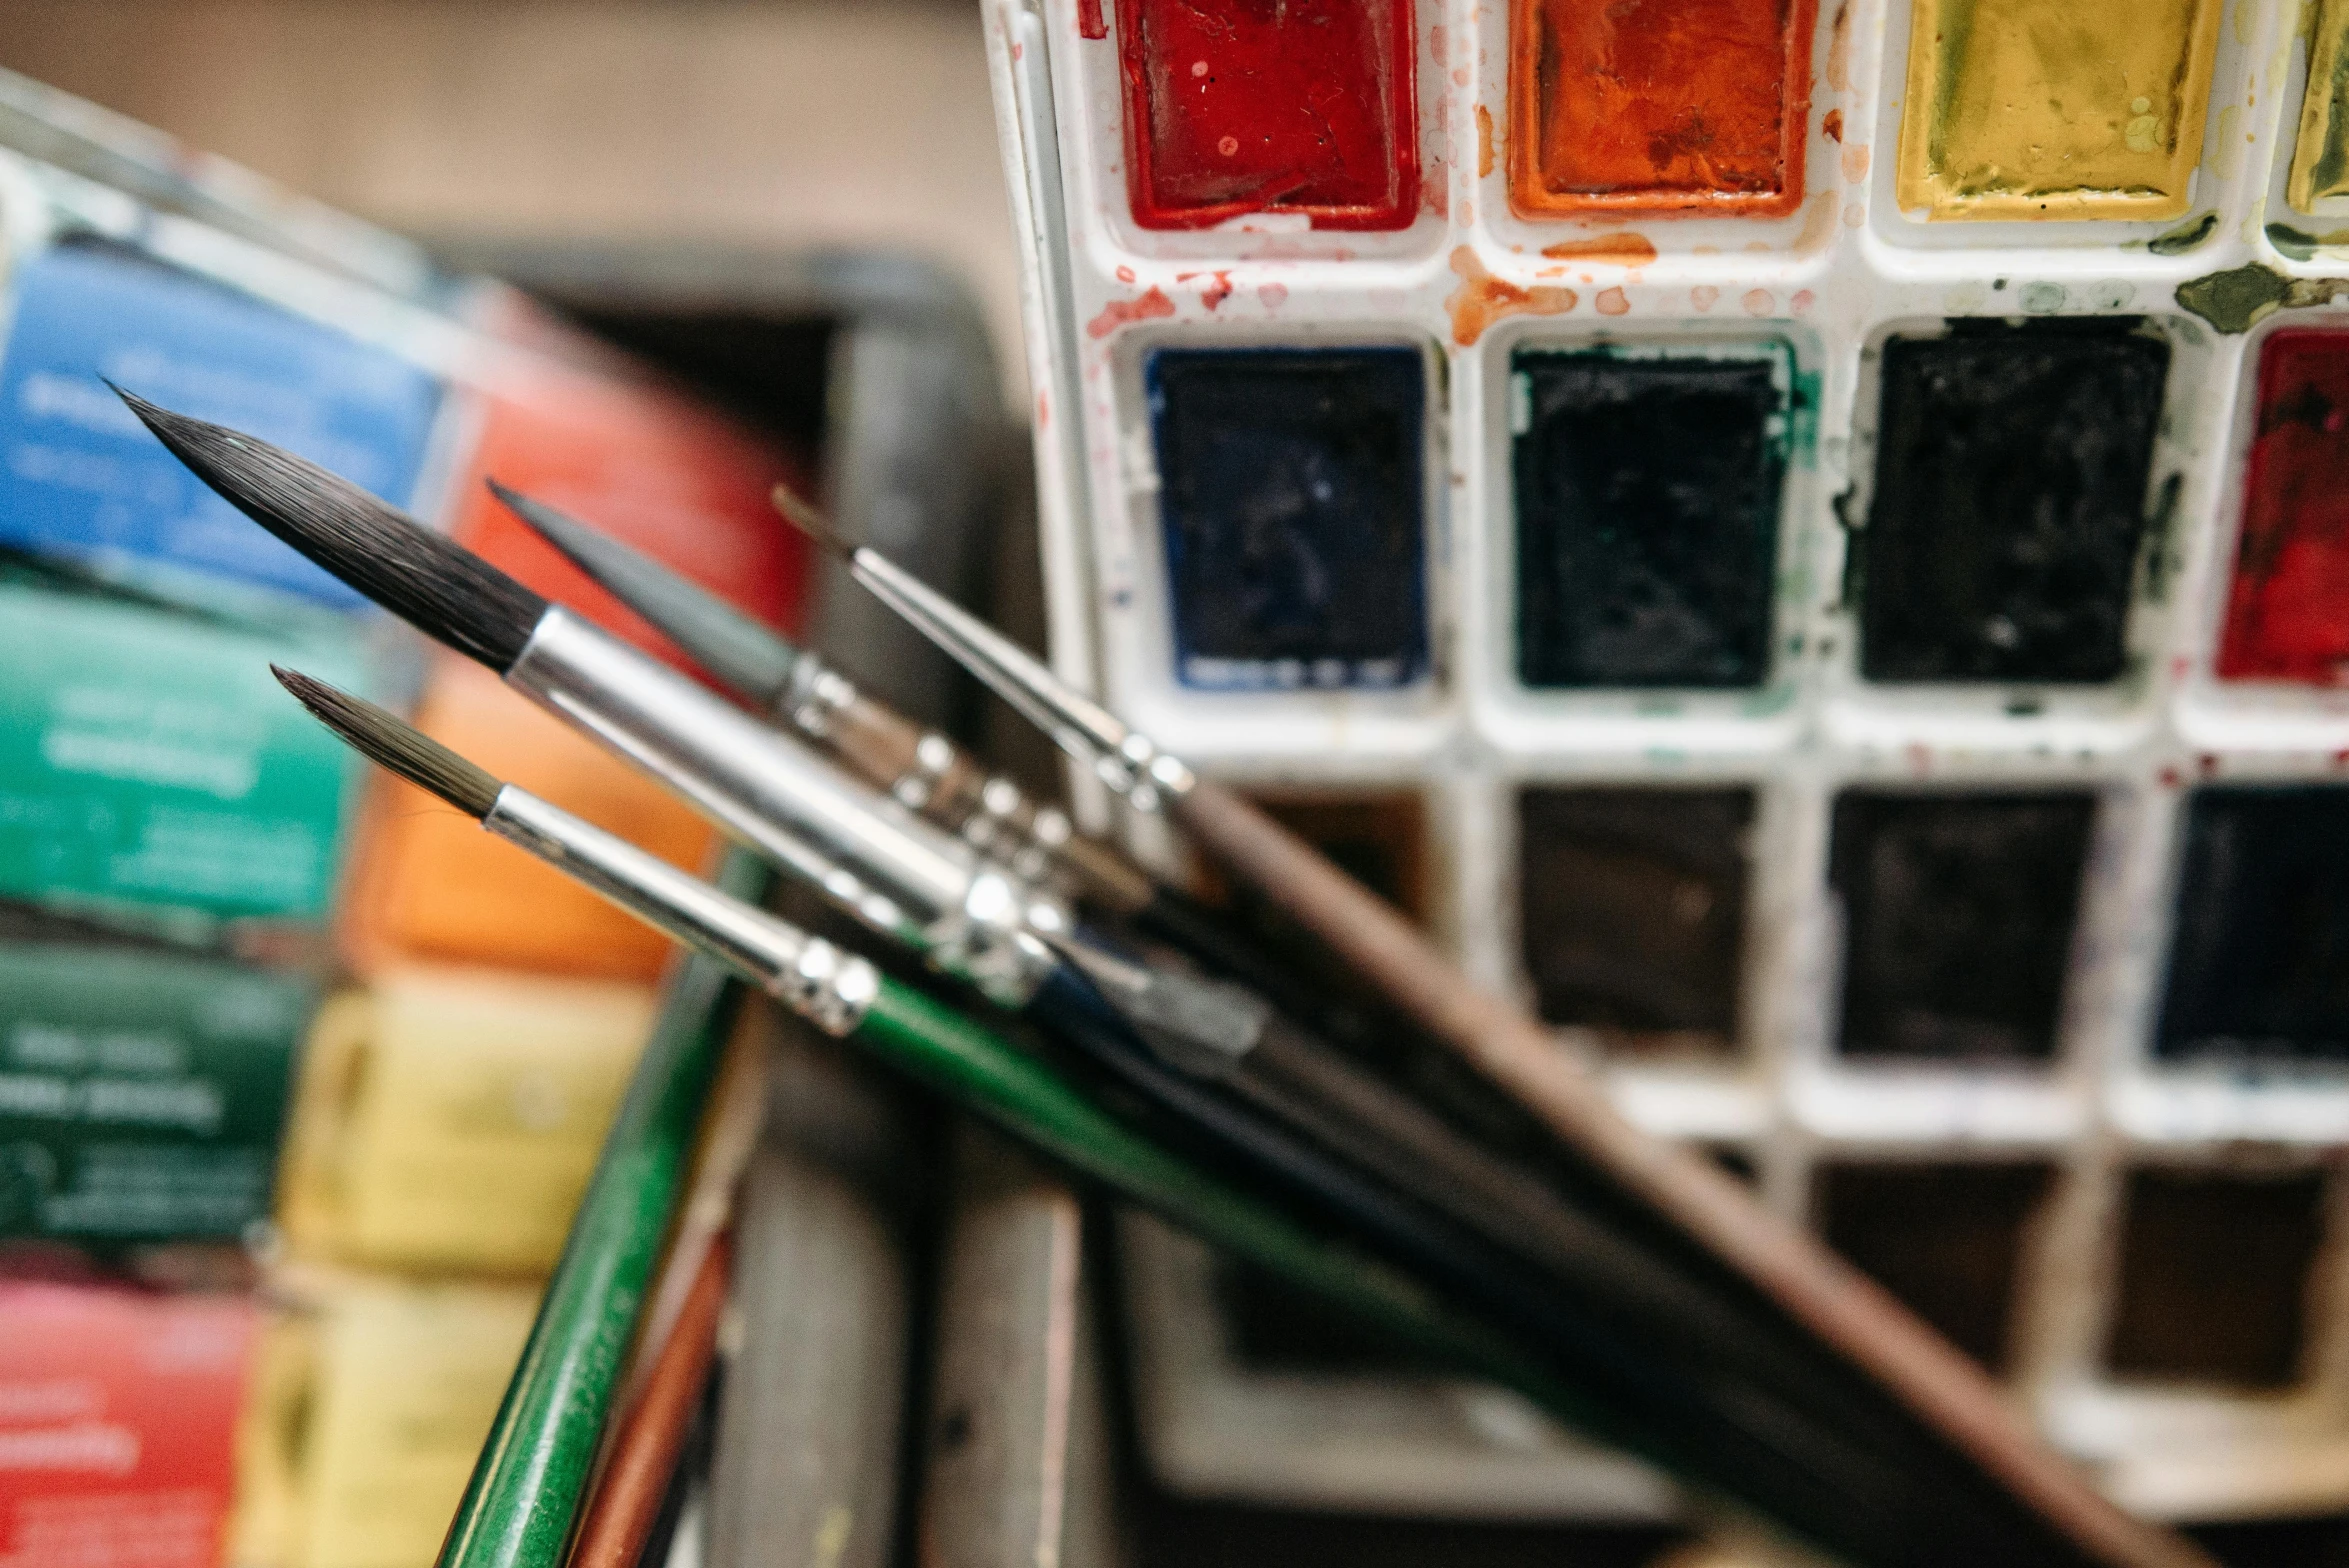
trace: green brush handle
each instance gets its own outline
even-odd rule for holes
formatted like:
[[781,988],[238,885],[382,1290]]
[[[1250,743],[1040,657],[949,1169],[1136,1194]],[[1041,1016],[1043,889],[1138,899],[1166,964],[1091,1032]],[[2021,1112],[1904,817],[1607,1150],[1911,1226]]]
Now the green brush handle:
[[1451,1311],[1409,1278],[1348,1248],[1315,1236],[1268,1207],[1205,1175],[1099,1109],[1050,1068],[969,1019],[918,992],[884,977],[879,994],[850,1038],[893,1065],[1071,1167],[1202,1239],[1264,1267],[1291,1283],[1340,1305],[1424,1351],[1507,1384],[1568,1419],[1592,1426],[1596,1414],[1508,1342]]
[[[558,1568],[591,1477],[606,1422],[691,1159],[702,1112],[722,1056],[731,1012],[741,991],[718,960],[695,953],[679,971],[601,1153],[527,1343],[441,1550],[438,1568]],[[717,883],[740,898],[757,898],[769,876],[760,863],[738,850],[727,857]]]

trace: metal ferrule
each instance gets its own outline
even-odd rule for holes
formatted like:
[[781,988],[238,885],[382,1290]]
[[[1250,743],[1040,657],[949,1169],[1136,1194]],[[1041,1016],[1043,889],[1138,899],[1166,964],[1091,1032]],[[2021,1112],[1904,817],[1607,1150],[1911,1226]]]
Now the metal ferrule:
[[811,737],[826,738],[831,734],[833,717],[847,710],[861,695],[852,681],[813,653],[802,649],[794,661],[788,685],[776,706],[789,723]]
[[1015,1005],[1039,987],[1055,962],[1039,944],[1015,941],[999,912],[1007,904],[1048,928],[1066,922],[1065,911],[984,865],[971,847],[871,790],[836,764],[559,606],[544,614],[506,680],[654,776],[719,824],[827,894],[857,917],[920,949],[931,961]]
[[485,828],[560,870],[687,945],[720,959],[831,1035],[843,1036],[855,1030],[879,992],[879,975],[872,964],[685,873],[641,849],[517,787],[504,786],[483,822]]
[[1027,651],[878,552],[860,547],[849,558],[856,578],[1072,754],[1090,759],[1103,783],[1142,810],[1155,810],[1192,788],[1196,775],[1179,759],[1165,753],[1100,704],[1076,691]]

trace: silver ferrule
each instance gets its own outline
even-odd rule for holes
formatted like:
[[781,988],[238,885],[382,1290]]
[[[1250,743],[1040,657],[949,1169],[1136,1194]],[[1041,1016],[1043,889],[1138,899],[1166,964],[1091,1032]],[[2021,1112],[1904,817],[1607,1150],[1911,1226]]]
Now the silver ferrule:
[[1027,651],[875,550],[861,547],[852,553],[850,565],[858,580],[1073,755],[1092,762],[1101,781],[1142,810],[1154,810],[1191,789],[1196,777],[1179,759],[1166,754],[1100,704],[1078,692]]
[[818,739],[830,737],[834,716],[847,710],[860,696],[854,682],[812,652],[801,649],[793,663],[790,678],[775,707],[782,717],[801,732]]
[[[1038,944],[1012,942],[992,914],[1007,898],[986,880],[995,875],[968,845],[869,788],[838,765],[582,619],[556,606],[544,614],[506,680],[659,780],[725,829],[825,892],[857,918],[921,949],[931,961],[1016,1005],[1040,985],[1054,962]],[[1008,900],[1049,925],[1066,915],[1031,891],[1020,887]]]
[[856,1028],[879,993],[879,975],[872,964],[680,870],[639,848],[510,784],[502,789],[482,823],[487,830],[536,856],[683,943],[721,960],[826,1032],[842,1037]]

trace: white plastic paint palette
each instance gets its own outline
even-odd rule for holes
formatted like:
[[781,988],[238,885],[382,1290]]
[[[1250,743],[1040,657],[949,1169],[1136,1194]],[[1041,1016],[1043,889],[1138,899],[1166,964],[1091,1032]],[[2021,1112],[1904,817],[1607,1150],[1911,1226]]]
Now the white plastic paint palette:
[[[1535,1001],[1645,1127],[1737,1153],[1772,1206],[1817,1226],[2010,1378],[2052,1435],[2133,1507],[2185,1517],[2349,1502],[2349,1372],[2332,1166],[2349,1125],[2349,522],[2344,318],[2325,279],[2349,270],[2333,194],[2289,204],[2310,51],[2298,8],[2264,1],[2106,8],[2020,0],[1866,0],[1779,8],[1784,51],[1673,63],[1639,18],[1711,5],[1436,4],[1315,2],[990,0],[1000,122],[1023,229],[1055,659],[1175,751],[1231,779],[1329,800],[1403,792],[1424,824],[1425,916],[1482,980]],[[2110,80],[2071,80],[2028,49],[2061,22]],[[2062,112],[2045,135],[1981,107],[2028,99]],[[2001,148],[2056,146],[2053,172]]]

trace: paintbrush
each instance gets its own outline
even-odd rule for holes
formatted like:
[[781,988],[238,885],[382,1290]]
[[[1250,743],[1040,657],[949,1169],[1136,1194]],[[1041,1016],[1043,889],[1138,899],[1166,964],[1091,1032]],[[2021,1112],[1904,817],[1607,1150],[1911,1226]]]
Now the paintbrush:
[[1109,998],[1042,939],[1064,933],[1066,917],[950,839],[689,681],[539,596],[355,486],[258,440],[132,399],[131,406],[200,477],[279,537],[630,758],[875,928],[1008,1005],[1023,1008],[1194,1142],[1392,1252],[1526,1333],[1546,1336],[1619,1405],[1674,1412],[1694,1430],[1726,1426],[1749,1452],[1773,1452],[1794,1431],[1819,1450],[1807,1471],[1781,1476],[1772,1488],[1783,1499],[1811,1479],[1829,1495],[1852,1489],[1876,1462],[1867,1450],[1780,1399],[1769,1403],[1770,1433],[1752,1431],[1753,1411],[1699,1413],[1710,1399],[1682,1358],[1647,1354],[1622,1338],[1637,1314],[1595,1292],[1559,1293],[1513,1249],[1458,1222],[1459,1205],[1429,1194],[1404,1153],[1369,1173],[1215,1088],[1201,1063],[1244,1054],[1261,1030],[1229,993],[1155,972]]
[[[1013,881],[978,863],[965,846],[898,812],[685,679],[547,602],[353,486],[259,441],[133,401],[143,418],[200,476],[259,522],[420,626],[499,669],[514,684],[667,779],[717,819],[768,850],[878,929],[1037,1015],[1176,1127],[1477,1302],[1479,1308],[1544,1341],[1616,1410],[1639,1410],[1648,1446],[1682,1449],[1679,1468],[1761,1500],[1830,1540],[1860,1520],[1913,1518],[1916,1490],[1848,1411],[1753,1385],[1771,1369],[1656,1352],[1618,1298],[1552,1290],[1514,1254],[1470,1233],[1408,1180],[1408,1160],[1386,1159],[1382,1183],[1208,1089],[1164,1039],[1171,1028],[1185,1046],[1231,1055],[1233,1011],[1208,992],[1153,1009],[1122,993],[1113,1004],[1044,940],[1057,933],[1029,917]],[[967,916],[976,911],[1000,922],[989,950],[1020,963],[982,972],[967,966]],[[946,942],[873,890],[883,885],[931,903],[922,912],[946,927]],[[906,866],[965,875],[944,900]],[[1942,1499],[1972,1491],[1963,1474],[1932,1484]],[[1174,988],[1174,977],[1152,974],[1145,985]],[[1979,1527],[2001,1534],[1990,1505]]]
[[1395,911],[1237,793],[1205,778],[1002,635],[872,550],[839,537],[817,511],[784,486],[773,496],[780,512],[847,563],[853,575],[1139,810],[1163,812],[1181,825],[1206,852],[1301,924],[1373,987],[1541,1116],[1563,1144],[1665,1225],[1729,1268],[1781,1311],[1868,1373],[2090,1560],[2147,1567],[2207,1562],[2189,1542],[2122,1514],[2036,1439],[2007,1408],[1987,1378],[1913,1314],[1798,1228],[1779,1219],[1708,1162],[1633,1128],[1529,1014],[1479,988]]
[[472,764],[380,708],[292,671],[279,669],[278,678],[317,718],[363,754],[689,947],[716,959],[818,1028],[859,1045],[1117,1194],[1453,1363],[1500,1378],[1582,1423],[1594,1420],[1589,1402],[1571,1395],[1518,1346],[1439,1303],[1413,1281],[1363,1257],[1357,1249],[1318,1237],[1109,1116],[1044,1064],[857,956],[730,895]]
[[1258,1202],[1203,1175],[1161,1145],[1101,1111],[1044,1065],[853,955],[732,897],[474,766],[377,707],[282,669],[278,678],[319,718],[362,752],[659,928],[720,960],[827,1032],[855,1041],[1129,1199],[1459,1365],[1502,1380],[1601,1436],[1648,1455],[1699,1485],[1784,1522],[1857,1563],[1889,1563],[2077,1562],[2085,1559],[2008,1540],[1962,1508],[1952,1515],[1950,1493],[1887,1459],[1819,1469],[1800,1424],[1756,1408],[1751,1389],[1730,1388],[1729,1408],[1743,1407],[1744,1427],[1669,1378],[1608,1376],[1607,1360],[1622,1353],[1597,1324],[1593,1339],[1567,1347],[1529,1340],[1343,1245],[1323,1240]]
[[889,708],[814,651],[800,647],[654,559],[558,510],[491,480],[487,487],[525,524],[684,651],[702,670],[756,711],[809,737],[865,779],[1023,876],[1049,875],[1091,905],[1277,1002],[1285,1011],[1326,1028],[1344,1025],[1261,941],[1183,891],[1156,878],[1106,842],[1080,833],[1056,806],[1038,803],[954,742]]

